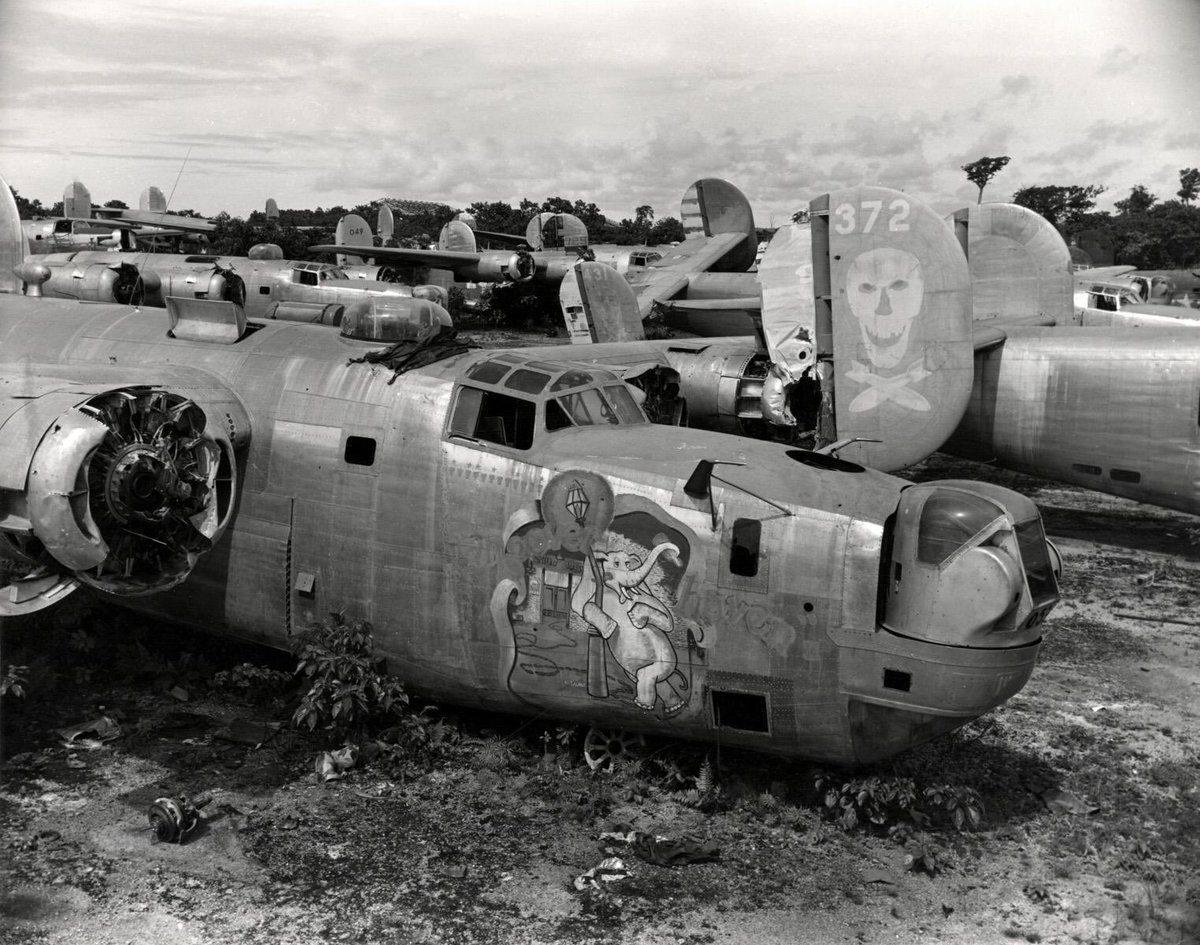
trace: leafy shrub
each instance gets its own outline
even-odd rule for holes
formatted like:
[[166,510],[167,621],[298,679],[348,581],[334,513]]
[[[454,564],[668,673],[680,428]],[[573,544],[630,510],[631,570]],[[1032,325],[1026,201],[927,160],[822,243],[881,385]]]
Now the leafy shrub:
[[309,685],[293,717],[293,724],[310,731],[323,730],[339,740],[351,736],[361,740],[370,725],[401,718],[409,700],[400,683],[383,672],[381,661],[374,657],[372,627],[367,621],[355,620],[347,624],[340,614],[334,614],[323,622],[313,624],[299,638],[297,674]]
[[217,672],[212,676],[210,684],[212,688],[246,698],[265,700],[277,693],[285,686],[291,677],[288,673],[245,662],[230,669]]
[[873,776],[841,781],[826,772],[815,777],[814,786],[822,794],[825,813],[848,831],[860,825],[874,829],[902,828],[901,833],[908,834],[912,829],[940,823],[960,830],[977,828],[982,822],[982,801],[974,788],[941,784],[920,789],[912,778]]
[[24,698],[29,677],[27,666],[9,664],[0,675],[0,697],[11,695],[15,698]]

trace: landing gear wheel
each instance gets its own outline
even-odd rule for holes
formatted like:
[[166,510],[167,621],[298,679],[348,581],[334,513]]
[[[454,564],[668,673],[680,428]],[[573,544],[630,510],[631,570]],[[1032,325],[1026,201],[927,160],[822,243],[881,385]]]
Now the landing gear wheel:
[[645,739],[643,734],[617,729],[590,727],[586,733],[583,746],[583,757],[590,770],[610,770],[619,764],[637,758],[645,748]]

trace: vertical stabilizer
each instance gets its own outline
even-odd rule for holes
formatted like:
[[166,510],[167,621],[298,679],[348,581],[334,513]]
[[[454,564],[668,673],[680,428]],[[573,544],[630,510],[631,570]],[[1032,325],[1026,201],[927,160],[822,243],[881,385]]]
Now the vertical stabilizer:
[[722,179],[709,178],[696,181],[684,195],[681,205],[681,220],[687,238],[733,233],[742,234],[746,237],[708,269],[714,272],[746,272],[753,266],[757,253],[757,235],[751,207],[745,195],[734,185]]
[[27,254],[28,245],[21,226],[18,212],[12,192],[6,180],[0,175],[0,292],[11,293],[21,293],[23,284],[14,272],[14,268],[22,265]]
[[63,196],[64,209],[63,213],[64,217],[85,218],[90,218],[92,214],[92,206],[90,193],[84,184],[79,181],[74,181],[65,188]]
[[376,234],[381,240],[383,245],[388,245],[393,238],[394,234],[394,214],[390,205],[383,203],[380,208],[377,220]]
[[265,216],[268,221],[275,222],[279,221],[280,212],[275,198],[267,198],[265,206]]
[[438,248],[445,251],[477,253],[477,244],[474,231],[468,224],[459,219],[453,219],[444,225],[439,235]]
[[[368,247],[373,246],[373,236],[370,226],[361,216],[354,214],[344,215],[339,221],[335,233],[335,241],[338,245]],[[338,254],[337,259],[337,264],[343,266],[352,260],[344,254]],[[354,257],[353,261],[357,261],[358,257]]]
[[160,189],[154,186],[151,186],[143,191],[139,199],[139,208],[142,210],[161,213],[165,213],[167,208],[167,203],[165,197]]
[[1053,317],[1061,324],[1069,323],[1073,310],[1073,276],[1069,249],[1056,228],[1033,210],[1010,203],[989,203],[963,208],[949,217],[967,256],[971,280],[973,318],[977,320],[1019,318],[1040,315]]
[[637,299],[627,281],[613,267],[597,262],[582,261],[575,264],[563,280],[559,292],[560,304],[571,342],[576,343],[642,341],[645,337]]

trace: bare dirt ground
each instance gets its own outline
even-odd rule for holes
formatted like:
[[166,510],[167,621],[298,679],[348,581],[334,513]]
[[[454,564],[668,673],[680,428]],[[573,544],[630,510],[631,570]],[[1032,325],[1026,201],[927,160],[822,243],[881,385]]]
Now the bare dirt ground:
[[[921,841],[937,862],[935,875],[905,870],[906,844],[880,830],[845,830],[828,819],[811,768],[748,756],[718,758],[719,801],[699,800],[694,779],[701,755],[680,745],[652,745],[653,762],[592,776],[547,722],[447,712],[427,751],[399,765],[369,764],[326,786],[316,783],[312,763],[320,745],[289,728],[289,694],[236,693],[213,682],[216,671],[246,661],[290,671],[291,659],[190,635],[102,607],[4,627],[4,662],[30,666],[26,698],[4,697],[4,767],[0,801],[0,942],[96,943],[351,942],[1170,942],[1200,942],[1200,520],[936,456],[913,476],[993,478],[1034,496],[1065,559],[1064,600],[1046,627],[1047,643],[1030,684],[1004,707],[961,731],[869,774],[977,789],[985,817],[977,831],[930,830]],[[575,891],[572,879],[607,855],[598,835],[616,826],[713,841],[722,850],[719,862],[655,867],[615,845],[631,874],[599,893]],[[154,842],[145,809],[159,795],[214,792],[204,827],[183,846]],[[120,722],[120,739],[65,748],[56,729],[105,713]],[[284,722],[264,746],[240,744],[229,721]]]

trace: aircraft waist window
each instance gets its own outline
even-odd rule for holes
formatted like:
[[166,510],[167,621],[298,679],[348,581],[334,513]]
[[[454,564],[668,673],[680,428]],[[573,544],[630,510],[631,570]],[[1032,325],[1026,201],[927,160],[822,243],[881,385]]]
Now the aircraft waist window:
[[648,421],[627,389],[621,385],[611,385],[604,388],[604,392],[616,411],[619,421],[623,424],[634,424]]
[[615,424],[619,422],[616,414],[596,389],[585,390],[561,396],[559,401],[570,418],[578,425],[590,425],[606,423]]
[[921,562],[939,566],[962,548],[971,544],[973,538],[1004,514],[999,507],[980,496],[955,490],[936,491],[926,502],[921,513],[918,543],[918,558]]
[[494,392],[464,386],[460,391],[450,425],[450,434],[518,449],[528,449],[532,444],[536,410],[534,402]]
[[1057,597],[1057,588],[1040,518],[1016,524],[1015,531],[1027,580],[1036,607]]

